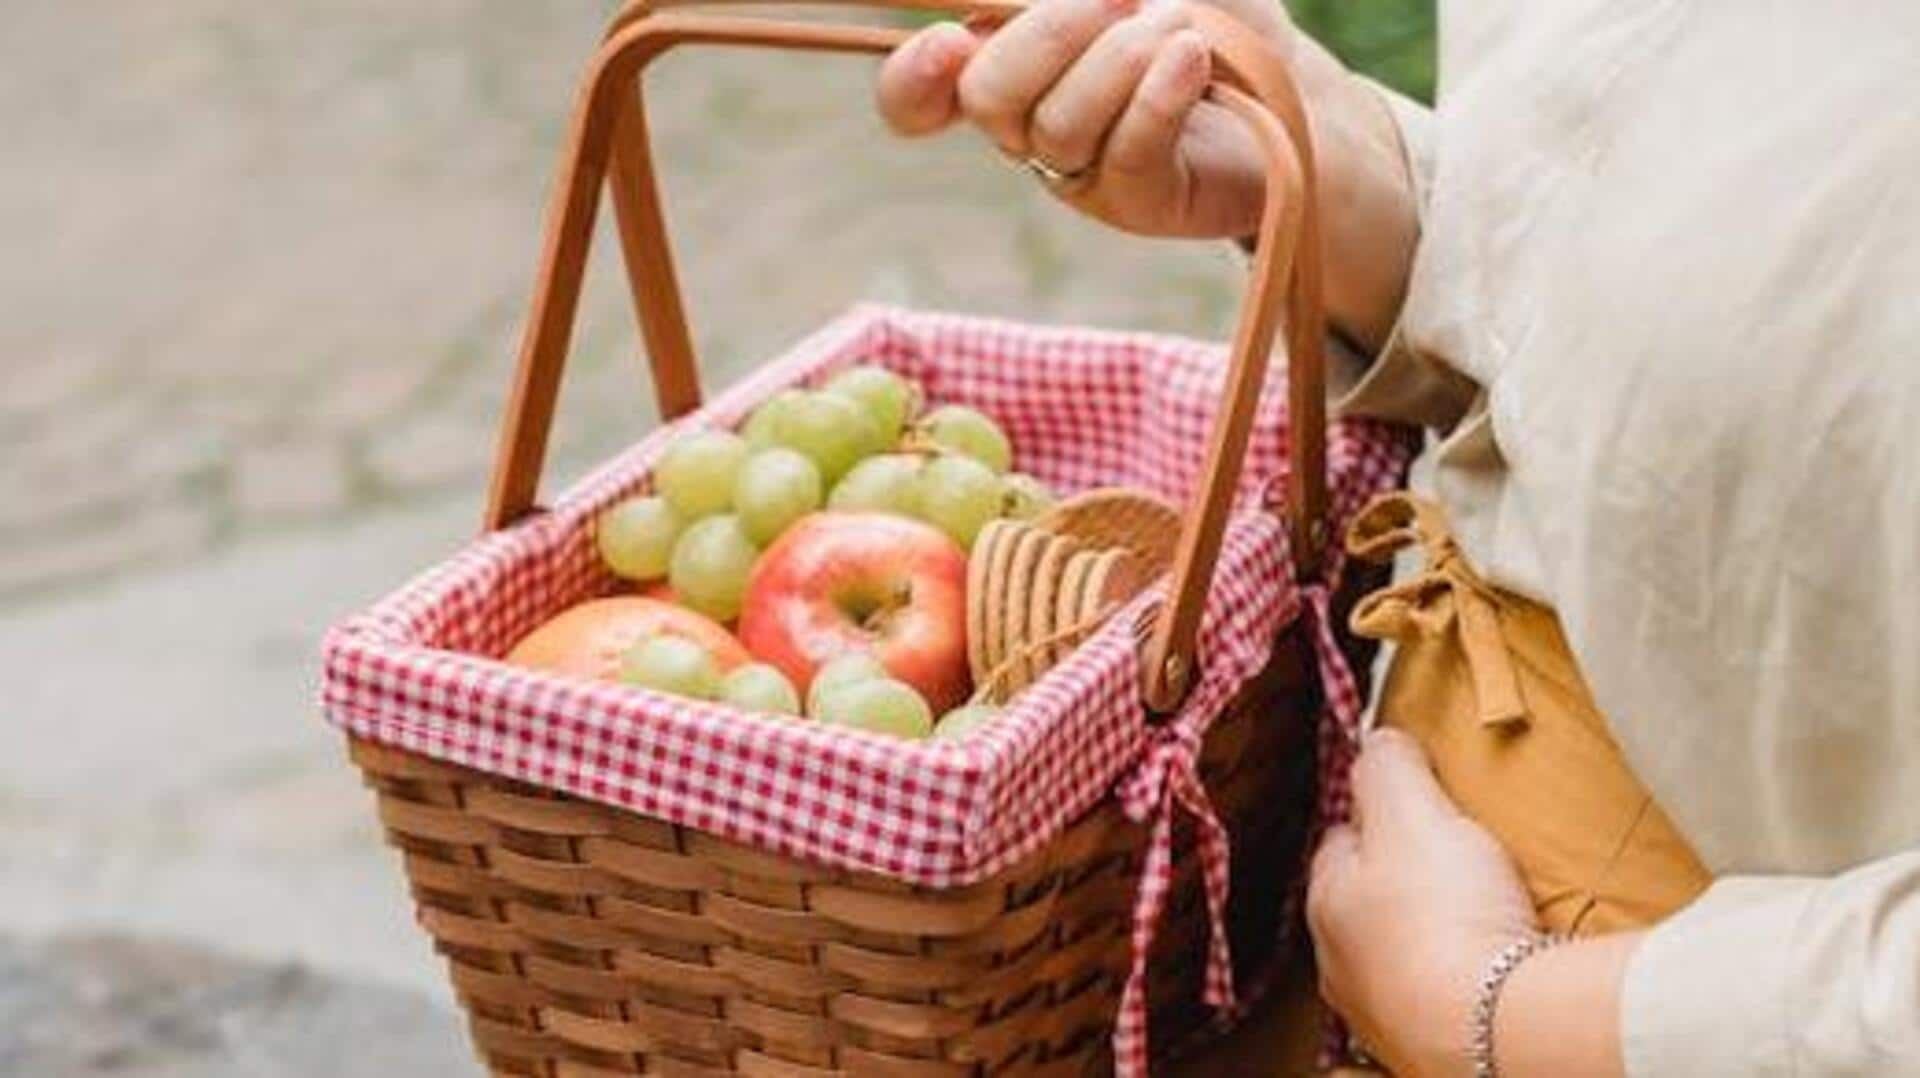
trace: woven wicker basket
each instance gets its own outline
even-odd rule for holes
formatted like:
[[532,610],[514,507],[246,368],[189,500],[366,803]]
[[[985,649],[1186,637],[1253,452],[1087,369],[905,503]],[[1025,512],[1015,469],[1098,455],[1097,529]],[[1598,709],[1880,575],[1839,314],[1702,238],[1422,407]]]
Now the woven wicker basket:
[[[1076,1075],[1101,1072],[1129,954],[1128,931],[1144,833],[1110,804],[1092,812],[1024,863],[980,884],[942,892],[770,856],[696,831],[358,741],[352,756],[378,795],[381,822],[403,855],[421,923],[446,959],[480,1053],[494,1073],[520,1075],[641,1074],[807,1078],[846,1074],[949,1078],[977,1074]],[[1249,969],[1272,958],[1284,902],[1278,901],[1299,862],[1312,780],[1311,679],[1299,662],[1279,662],[1214,726],[1202,758],[1202,773],[1236,846],[1232,943]],[[1179,877],[1152,964],[1149,993],[1156,1029],[1199,1029],[1205,910],[1185,835],[1176,837]]]
[[[939,889],[777,857],[682,826],[354,738],[351,755],[375,792],[388,838],[401,851],[420,921],[445,957],[481,1056],[495,1074],[950,1078],[983,1074],[1083,1075],[1110,1065],[1109,1038],[1130,957],[1129,927],[1145,835],[1109,800],[1014,866],[971,886]],[[609,186],[664,414],[681,416],[700,406],[699,386],[664,231],[636,82],[644,63],[675,44],[694,42],[874,53],[901,42],[898,29],[658,13],[639,3],[624,12],[589,71],[549,220],[548,239],[491,493],[489,528],[507,528],[531,512],[601,186]],[[1245,32],[1210,14],[1200,23],[1216,46],[1217,98],[1247,121],[1271,156],[1269,206],[1207,467],[1172,556],[1172,588],[1143,650],[1141,679],[1150,707],[1170,712],[1188,687],[1200,617],[1281,311],[1286,311],[1293,450],[1288,524],[1300,573],[1316,571],[1326,501],[1318,281],[1306,126],[1290,83]],[[1235,848],[1230,927],[1236,964],[1249,971],[1274,957],[1309,818],[1318,699],[1306,635],[1296,626],[1274,645],[1273,660],[1210,727],[1199,770]],[[1199,1029],[1206,915],[1191,834],[1176,826],[1175,882],[1150,967],[1154,1027],[1168,1031]],[[969,9],[1003,17],[1013,9],[999,5]]]

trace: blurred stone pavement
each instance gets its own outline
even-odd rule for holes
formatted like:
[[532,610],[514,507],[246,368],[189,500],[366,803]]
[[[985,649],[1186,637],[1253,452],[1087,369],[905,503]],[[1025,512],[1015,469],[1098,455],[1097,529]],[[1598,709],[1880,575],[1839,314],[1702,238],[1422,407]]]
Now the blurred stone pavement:
[[[411,925],[399,874],[334,734],[315,716],[313,652],[324,625],[450,551],[473,527],[572,86],[612,5],[606,0],[300,0],[277,4],[223,0],[6,0],[0,12],[0,650],[0,1075],[458,1074],[467,1056],[432,956]],[[719,385],[862,297],[1030,318],[1224,334],[1234,309],[1238,264],[1222,247],[1121,238],[1074,218],[969,135],[907,145],[887,138],[870,114],[867,61],[702,51],[666,58],[649,91],[690,310],[710,381]],[[559,478],[647,430],[655,418],[610,237],[604,235],[585,302],[556,434]]]

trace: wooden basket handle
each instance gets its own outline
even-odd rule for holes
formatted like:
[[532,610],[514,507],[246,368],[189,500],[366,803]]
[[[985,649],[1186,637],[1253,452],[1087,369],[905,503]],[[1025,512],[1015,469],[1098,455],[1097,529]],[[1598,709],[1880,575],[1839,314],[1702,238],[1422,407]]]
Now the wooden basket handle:
[[[639,76],[650,61],[678,45],[713,44],[864,54],[884,54],[904,42],[911,31],[893,27],[744,18],[663,10],[681,6],[716,7],[714,0],[636,0],[623,11],[592,61],[579,93],[548,215],[543,253],[500,439],[486,517],[488,530],[506,527],[533,510],[563,367],[570,342],[601,189],[609,181],[632,295],[664,418],[683,416],[701,402],[697,368],[664,223]],[[1160,712],[1177,708],[1193,673],[1197,634],[1266,375],[1283,299],[1286,311],[1291,446],[1287,513],[1296,571],[1304,580],[1317,573],[1326,534],[1324,315],[1311,138],[1302,100],[1284,64],[1254,33],[1214,8],[1195,5],[1190,14],[1213,51],[1215,81],[1208,95],[1247,123],[1267,158],[1267,196],[1223,395],[1203,470],[1176,549],[1168,598],[1142,654],[1147,705]],[[1019,2],[988,0],[950,4],[927,0],[852,0],[870,7],[943,11],[1005,20],[1020,12]]]

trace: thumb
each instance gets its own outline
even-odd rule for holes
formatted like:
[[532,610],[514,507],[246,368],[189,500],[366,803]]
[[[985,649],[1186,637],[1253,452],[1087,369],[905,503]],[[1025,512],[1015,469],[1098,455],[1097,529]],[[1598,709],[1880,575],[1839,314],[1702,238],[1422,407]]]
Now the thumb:
[[1402,836],[1417,836],[1437,823],[1452,821],[1460,816],[1458,808],[1440,786],[1424,750],[1414,738],[1397,729],[1383,728],[1369,732],[1352,772],[1355,811],[1360,824],[1364,844],[1370,846]]
[[885,59],[877,79],[876,97],[881,115],[894,132],[908,136],[930,135],[948,126],[958,114],[957,88],[959,73],[980,43],[974,35],[956,23],[946,22],[927,27],[896,49]]

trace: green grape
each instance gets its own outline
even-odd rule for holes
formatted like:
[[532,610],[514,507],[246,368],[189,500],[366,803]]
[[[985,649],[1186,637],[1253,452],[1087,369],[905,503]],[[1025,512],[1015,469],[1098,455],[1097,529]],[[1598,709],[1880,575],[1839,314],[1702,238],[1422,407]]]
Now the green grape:
[[890,678],[890,672],[872,654],[865,652],[847,652],[828,661],[815,671],[808,693],[807,714],[812,717],[820,718],[820,705],[825,695],[835,689],[859,681]]
[[824,481],[831,486],[860,460],[885,449],[885,441],[866,411],[847,397],[823,392],[804,394],[783,406],[778,415],[778,431],[780,444],[807,454],[819,468]]
[[603,561],[615,574],[632,581],[649,582],[665,576],[672,550],[684,526],[682,519],[662,497],[652,496],[626,499],[601,515],[595,530],[596,544]]
[[807,456],[791,449],[776,447],[754,453],[739,469],[732,497],[735,510],[750,540],[763,549],[798,518],[820,507],[823,499],[823,482],[818,468]]
[[699,699],[714,699],[720,691],[722,679],[712,654],[698,644],[681,637],[662,634],[641,638],[623,654],[620,663],[620,677],[623,682],[658,691]]
[[784,408],[803,395],[803,391],[798,389],[787,389],[781,391],[755,409],[741,428],[741,433],[751,449],[758,451],[780,445],[779,436],[779,416]]
[[750,453],[746,441],[738,435],[723,431],[698,431],[674,443],[660,460],[654,475],[656,488],[685,520],[693,521],[729,510],[736,474]]
[[763,663],[746,663],[726,675],[720,684],[719,699],[727,703],[745,710],[797,716],[800,712],[799,696],[791,683],[776,667]]
[[938,720],[931,736],[934,741],[951,741],[960,739],[968,734],[997,720],[1001,714],[1001,709],[986,704],[968,704],[948,712]]
[[1013,473],[1004,478],[1005,488],[1001,515],[1016,520],[1029,520],[1037,517],[1055,505],[1059,499],[1038,479],[1024,473]]
[[699,520],[686,529],[675,546],[669,567],[669,583],[682,604],[719,621],[730,621],[738,615],[748,579],[759,551],[748,537],[737,516],[726,514]]
[[834,487],[827,504],[833,510],[884,512],[908,516],[914,515],[916,480],[924,463],[923,458],[909,454],[881,454],[861,461]]
[[1007,436],[993,420],[978,410],[962,405],[945,405],[928,414],[920,423],[921,429],[934,444],[977,460],[996,473],[1004,473],[1011,467],[1013,454],[1011,444]]
[[916,511],[920,517],[948,534],[964,550],[969,550],[982,527],[1000,515],[1004,494],[1004,485],[1001,479],[980,462],[966,456],[942,456],[929,461],[922,470],[917,480]]
[[897,441],[917,404],[919,394],[916,385],[903,377],[882,367],[868,365],[854,367],[841,372],[827,383],[825,391],[847,396],[865,409],[878,428],[885,444],[890,445]]
[[860,680],[831,687],[820,698],[821,709],[815,718],[826,724],[844,726],[910,739],[926,738],[932,731],[932,715],[928,704],[910,685],[890,678]]

